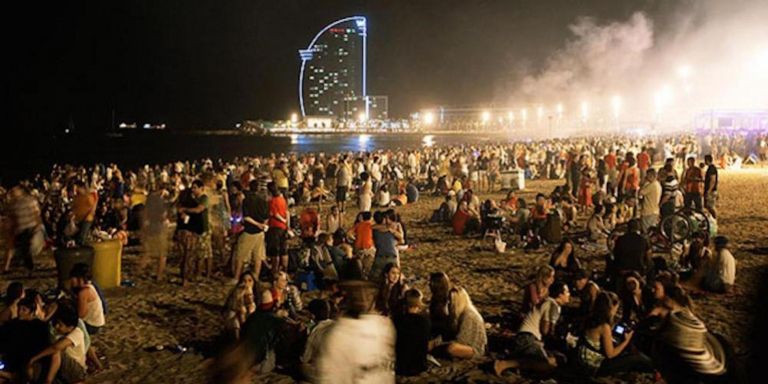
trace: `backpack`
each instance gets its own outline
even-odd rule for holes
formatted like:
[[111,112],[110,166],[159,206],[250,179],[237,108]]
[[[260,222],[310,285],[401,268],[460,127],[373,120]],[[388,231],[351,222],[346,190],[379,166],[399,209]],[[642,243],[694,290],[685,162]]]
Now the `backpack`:
[[548,243],[553,244],[560,243],[562,240],[562,223],[561,219],[559,215],[555,213],[549,213],[543,228],[541,229],[540,234],[541,238]]

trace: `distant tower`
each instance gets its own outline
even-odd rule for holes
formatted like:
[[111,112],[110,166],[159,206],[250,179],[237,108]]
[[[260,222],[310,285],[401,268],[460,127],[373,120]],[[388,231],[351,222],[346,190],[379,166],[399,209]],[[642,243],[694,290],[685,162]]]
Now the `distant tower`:
[[366,82],[366,67],[367,45],[366,18],[361,16],[354,16],[338,20],[324,27],[312,40],[306,49],[300,50],[301,68],[299,75],[299,100],[302,116],[314,115],[327,116],[338,118],[355,118],[358,107],[350,108],[350,103],[359,105],[360,110],[364,109],[367,117],[368,109]]

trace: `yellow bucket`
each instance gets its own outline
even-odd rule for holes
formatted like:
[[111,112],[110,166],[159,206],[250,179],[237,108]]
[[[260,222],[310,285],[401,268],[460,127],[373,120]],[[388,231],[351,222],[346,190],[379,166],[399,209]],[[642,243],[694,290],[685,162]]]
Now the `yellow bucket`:
[[120,286],[121,280],[121,265],[122,243],[118,239],[105,240],[107,241],[95,242],[90,244],[94,251],[94,256],[92,268],[93,279],[99,287],[105,289]]

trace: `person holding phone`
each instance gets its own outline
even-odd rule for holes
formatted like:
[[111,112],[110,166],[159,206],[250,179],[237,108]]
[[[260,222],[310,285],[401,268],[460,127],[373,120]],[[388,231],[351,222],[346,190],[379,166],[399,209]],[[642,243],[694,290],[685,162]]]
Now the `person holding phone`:
[[[635,331],[624,324],[614,327],[613,322],[616,317],[619,307],[619,298],[614,292],[602,291],[596,298],[593,309],[586,321],[585,330],[577,346],[576,360],[578,365],[593,376],[602,376],[631,371],[638,372],[653,372],[653,367],[650,358],[640,352],[633,353],[628,350]],[[618,344],[614,340],[614,334],[619,340]]]

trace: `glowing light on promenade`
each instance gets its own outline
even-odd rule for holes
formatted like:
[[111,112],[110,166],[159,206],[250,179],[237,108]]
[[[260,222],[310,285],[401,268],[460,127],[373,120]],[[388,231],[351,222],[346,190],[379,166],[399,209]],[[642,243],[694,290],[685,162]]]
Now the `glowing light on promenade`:
[[558,118],[562,118],[563,114],[563,107],[562,103],[558,103],[556,107],[556,111],[557,111]]
[[483,111],[481,114],[481,120],[484,124],[490,121],[491,115],[490,111]]
[[677,72],[678,76],[684,80],[688,79],[690,77],[691,73],[691,67],[688,65],[682,65],[678,67]]
[[298,142],[298,137],[300,137],[296,134],[291,134],[290,137],[291,144],[297,144]]
[[525,123],[527,122],[527,109],[523,108],[521,111],[521,118],[524,124]]
[[510,122],[514,122],[515,118],[515,115],[513,111],[509,111],[508,114],[508,118]]
[[673,96],[671,87],[667,85],[663,85],[654,95],[654,106],[656,119],[660,119],[662,114],[667,107],[671,104]]
[[537,119],[540,124],[542,117],[543,119],[544,112],[544,108],[541,106],[540,105],[537,109]]
[[426,112],[423,117],[423,123],[426,125],[431,125],[434,123],[435,117],[433,113],[431,112]]
[[432,135],[427,135],[422,138],[422,142],[423,146],[427,147],[431,147],[434,146],[434,136]]
[[358,119],[361,123],[365,123],[368,119],[367,114],[365,112],[361,112],[358,117]]
[[298,121],[298,115],[296,113],[292,113],[290,117],[290,120],[292,124],[296,124]]
[[611,105],[613,113],[614,118],[618,120],[621,111],[622,105],[622,100],[620,96],[618,95],[614,95],[611,100]]
[[586,121],[588,119],[589,115],[589,106],[587,102],[586,101],[582,101],[581,104],[581,114],[582,120]]

